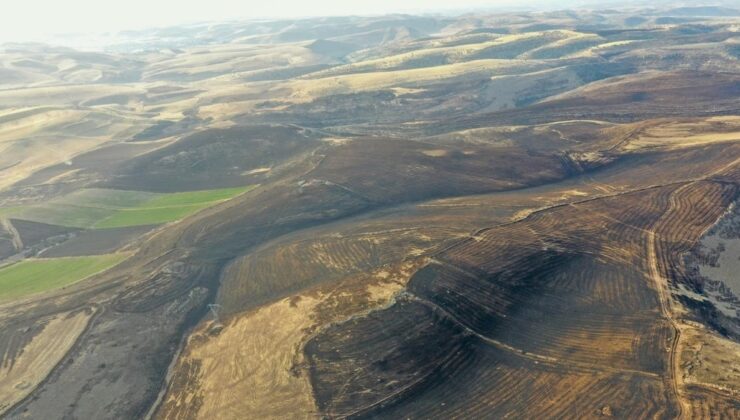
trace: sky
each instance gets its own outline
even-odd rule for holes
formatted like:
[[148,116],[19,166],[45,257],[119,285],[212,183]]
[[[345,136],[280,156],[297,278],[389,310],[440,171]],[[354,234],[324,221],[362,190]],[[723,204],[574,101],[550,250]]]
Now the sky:
[[560,9],[583,6],[592,7],[621,7],[638,3],[644,6],[655,6],[659,4],[683,5],[694,5],[706,2],[732,4],[739,0],[497,0],[0,0],[5,3],[0,18],[0,43],[5,42],[48,40],[51,34],[85,34],[111,32],[132,29],[140,29],[198,22],[243,19],[308,17],[312,16],[373,15],[393,13],[460,12],[481,9]]
[[287,17],[354,15],[368,15],[401,12],[417,13],[422,12],[449,11],[452,5],[456,10],[516,6],[535,1],[542,3],[563,3],[557,0],[13,0],[11,5],[6,5],[0,16],[0,42],[30,41],[43,39],[50,35],[64,33],[90,33],[113,32],[130,29],[138,29],[196,22],[271,17]]

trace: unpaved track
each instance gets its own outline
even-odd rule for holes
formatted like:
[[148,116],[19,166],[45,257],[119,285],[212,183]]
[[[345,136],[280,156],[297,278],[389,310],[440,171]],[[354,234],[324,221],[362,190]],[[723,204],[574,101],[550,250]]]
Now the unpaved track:
[[544,363],[553,366],[561,367],[567,370],[574,367],[594,373],[615,374],[625,373],[654,378],[660,378],[658,374],[639,370],[623,368],[613,368],[605,365],[567,360],[560,359],[526,351],[491,338],[476,331],[465,324],[449,312],[438,305],[428,300],[413,295],[409,295],[410,299],[427,306],[453,321],[468,333],[497,348],[517,356],[539,363]]
[[670,383],[671,392],[676,400],[679,411],[677,418],[686,418],[686,415],[691,412],[691,405],[681,397],[679,380],[680,370],[680,358],[677,354],[677,349],[680,338],[680,330],[675,319],[672,314],[671,299],[668,290],[668,281],[660,275],[658,266],[656,249],[657,245],[655,232],[649,232],[648,237],[647,253],[649,272],[649,276],[652,281],[659,298],[661,315],[670,323],[673,332],[673,336],[670,348],[668,349],[669,365],[666,378]]
[[19,252],[23,250],[24,246],[22,239],[19,233],[15,227],[9,219],[5,218],[0,218],[0,225],[11,235],[12,239],[13,245],[16,251]]
[[[690,418],[692,411],[692,405],[682,395],[683,386],[681,373],[680,356],[681,324],[674,316],[673,303],[669,289],[669,281],[661,275],[657,257],[657,233],[653,230],[648,233],[647,257],[650,277],[658,294],[660,305],[661,313],[670,324],[674,332],[672,341],[669,351],[669,360],[668,379],[670,383],[672,392],[675,397],[679,411],[677,418]],[[704,177],[689,182],[673,191],[669,198],[669,207],[661,218],[671,214],[677,207],[676,196],[688,187],[699,181],[708,180],[733,168],[740,162],[739,158],[721,167]]]
[[[97,319],[104,311],[105,307],[95,304],[83,306],[73,309],[67,313],[83,310],[86,308],[91,311],[90,315],[85,320],[84,326],[74,338],[68,349],[58,358],[49,371],[41,380],[34,384],[33,388],[22,398],[5,408],[4,411],[0,411],[0,419],[5,414],[11,413],[19,407],[34,397],[35,392],[51,379],[62,367],[66,363],[72,358],[75,350],[88,334]],[[58,346],[60,342],[55,342],[54,346]],[[56,316],[64,313],[59,312]]]
[[[567,371],[575,368],[595,374],[629,374],[651,378],[660,378],[659,374],[637,370],[622,368],[614,368],[604,365],[564,360],[525,351],[497,340],[488,337],[474,330],[443,308],[428,300],[421,298],[407,291],[402,294],[408,299],[428,307],[455,323],[469,334],[492,346],[515,356],[532,361],[536,364],[542,364],[561,368]],[[369,412],[374,408],[380,406],[396,397],[424,380],[426,377],[421,377],[373,404],[358,409],[351,413],[345,413],[337,416],[341,418],[346,418]],[[460,269],[453,265],[442,262],[435,261],[436,263],[445,265],[453,269]]]
[[[668,352],[669,362],[667,374],[667,379],[670,383],[670,387],[679,409],[677,418],[689,418],[692,406],[682,395],[682,387],[679,346],[681,338],[681,327],[679,322],[674,316],[673,304],[669,287],[669,280],[662,276],[658,261],[658,239],[656,231],[652,230],[647,233],[647,260],[649,272],[649,276],[658,295],[662,315],[670,324],[673,331],[673,338]],[[669,215],[677,209],[676,196],[697,181],[693,181],[681,186],[670,194],[668,208],[659,220]],[[711,173],[707,178],[711,177],[731,168],[740,161],[740,158]]]

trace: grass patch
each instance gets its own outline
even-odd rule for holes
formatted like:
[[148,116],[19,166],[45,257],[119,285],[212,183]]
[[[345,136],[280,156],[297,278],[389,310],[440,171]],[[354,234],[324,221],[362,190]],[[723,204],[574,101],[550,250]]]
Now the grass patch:
[[181,219],[202,209],[213,205],[213,201],[205,203],[164,207],[125,209],[116,212],[109,217],[95,224],[93,227],[98,229],[159,224],[175,221]]
[[90,207],[112,209],[117,209],[134,207],[160,196],[161,194],[139,191],[117,190],[113,190],[92,188],[80,190],[54,201],[60,204],[84,207]]
[[[179,220],[198,211],[234,197],[257,187],[254,185],[245,187],[217,189],[164,194],[135,191],[95,189],[82,190],[44,204],[22,208],[8,209],[8,215],[22,219],[63,226],[100,229],[160,224]],[[4,209],[0,209],[0,216],[4,215]]]
[[11,217],[16,215],[22,212],[25,208],[25,207],[18,206],[16,207],[10,207],[0,208],[0,218],[5,217]]
[[152,199],[143,204],[142,207],[149,208],[168,207],[186,205],[194,205],[226,200],[250,190],[256,186],[249,186],[247,187],[228,188],[177,193],[164,194],[158,197]]
[[53,201],[46,204],[29,207],[16,215],[17,218],[55,225],[84,228],[88,228],[98,221],[110,216],[117,210],[113,209],[71,205]]
[[119,209],[109,216],[94,224],[93,228],[113,228],[166,223],[178,220],[220,202],[227,200],[252,189],[257,186],[220,189],[164,194],[154,197],[131,208]]
[[109,255],[48,259],[34,259],[26,260],[4,267],[0,268],[0,301],[17,298],[63,287],[85,279],[92,275],[107,269],[119,263],[128,256],[124,254],[108,254]]

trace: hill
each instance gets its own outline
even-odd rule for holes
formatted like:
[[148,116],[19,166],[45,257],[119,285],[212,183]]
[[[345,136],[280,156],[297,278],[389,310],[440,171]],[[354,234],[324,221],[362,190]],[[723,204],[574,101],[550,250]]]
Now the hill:
[[740,71],[736,11],[716,7],[654,7],[428,16],[397,15],[224,22],[124,32],[95,52],[38,44],[4,44],[0,53],[0,416],[11,419],[95,418],[214,419],[269,418],[739,418],[740,402],[740,287],[736,280],[740,186]]

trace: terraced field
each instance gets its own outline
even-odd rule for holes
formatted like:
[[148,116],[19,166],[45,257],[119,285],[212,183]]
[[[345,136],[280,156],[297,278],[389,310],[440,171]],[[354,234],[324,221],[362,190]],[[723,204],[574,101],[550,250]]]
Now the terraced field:
[[[435,262],[415,274],[408,285],[408,301],[397,310],[391,309],[333,328],[314,338],[306,347],[307,357],[312,360],[311,375],[320,407],[334,417],[360,413],[392,417],[401,412],[423,412],[434,417],[454,415],[474,416],[481,399],[473,392],[461,393],[452,381],[436,379],[440,375],[452,379],[465,374],[465,360],[453,361],[432,353],[441,346],[434,341],[444,336],[446,345],[468,346],[466,339],[453,340],[454,335],[473,337],[483,348],[489,346],[521,358],[566,369],[618,373],[643,379],[657,400],[664,399],[658,406],[635,406],[630,393],[612,395],[609,401],[600,398],[598,393],[580,394],[578,412],[595,413],[607,406],[612,413],[627,417],[675,415],[682,409],[670,386],[663,387],[662,376],[671,374],[672,365],[665,358],[665,344],[677,339],[667,312],[662,316],[661,292],[650,279],[651,268],[643,266],[634,250],[650,245],[649,238],[655,237],[647,220],[703,216],[710,220],[717,217],[738,191],[718,183],[699,183],[607,198],[539,213],[513,225],[487,230],[435,256]],[[718,195],[710,207],[687,205],[678,208],[671,205],[679,193],[692,190]],[[671,243],[687,234],[682,230],[668,231],[658,228],[660,237]],[[428,325],[438,327],[441,321],[428,317],[441,317],[459,330],[427,332]],[[441,354],[471,357],[479,352],[442,347]],[[500,374],[495,361],[490,368],[477,359],[469,366],[479,374],[489,368]],[[585,277],[590,280],[580,288],[568,287],[563,281],[573,282]],[[545,409],[531,392],[533,400],[523,406]],[[343,365],[342,361],[363,367],[361,374]],[[432,365],[425,368],[419,355],[427,353]],[[613,204],[624,199],[630,203],[628,211]],[[397,325],[404,338],[398,341],[400,335],[388,332]],[[438,405],[448,399],[460,404]],[[482,379],[476,382],[488,386],[492,381]],[[403,371],[415,373],[412,377],[400,375]],[[525,375],[529,384],[533,379],[528,370]],[[550,411],[533,412],[533,416],[544,415]],[[563,212],[576,216],[565,220]],[[393,388],[380,388],[391,382]],[[415,315],[401,315],[409,310]],[[383,331],[379,337],[372,331]]]
[[613,418],[694,419],[737,418],[740,414],[740,302],[734,277],[740,234],[740,70],[737,38],[740,10],[716,7],[681,7],[637,2],[633,8],[411,16],[401,15],[210,23],[121,33],[116,43],[88,51],[37,44],[0,45],[0,417],[11,419],[282,419]]
[[238,312],[280,295],[321,282],[379,269],[390,264],[397,263],[408,257],[420,257],[435,247],[439,241],[453,236],[455,232],[450,229],[419,228],[415,229],[393,229],[386,231],[353,233],[346,236],[334,233],[302,240],[295,240],[285,244],[278,244],[253,253],[232,263],[224,274],[224,283],[219,301],[228,312]]

